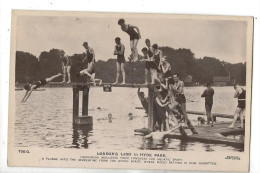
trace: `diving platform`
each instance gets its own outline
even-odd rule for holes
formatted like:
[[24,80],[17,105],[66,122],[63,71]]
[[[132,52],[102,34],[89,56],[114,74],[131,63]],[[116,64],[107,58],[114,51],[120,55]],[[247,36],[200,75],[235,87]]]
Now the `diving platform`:
[[[68,83],[56,82],[51,82],[40,88],[57,88],[59,87],[70,88],[74,86],[79,86],[77,85],[83,86],[90,85],[91,87],[103,87],[105,85],[110,85],[112,87],[123,87],[134,88],[138,88],[140,86],[142,88],[147,88],[147,85],[141,84],[135,84],[129,83],[123,84],[103,83],[100,86],[98,82],[95,83],[98,85],[94,86],[92,82],[72,82]],[[16,84],[16,90],[22,90],[24,84],[26,83],[18,83],[20,84]]]

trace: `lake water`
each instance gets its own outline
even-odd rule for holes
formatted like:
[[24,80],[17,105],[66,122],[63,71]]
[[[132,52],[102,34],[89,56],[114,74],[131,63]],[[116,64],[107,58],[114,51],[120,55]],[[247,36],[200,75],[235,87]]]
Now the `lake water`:
[[[20,104],[19,102],[24,95],[24,91],[15,91],[16,101],[15,134],[15,146],[20,147],[35,147],[58,148],[82,148],[95,149],[136,150],[151,149],[152,142],[144,139],[140,134],[136,134],[133,130],[147,126],[147,118],[142,118],[145,114],[144,110],[134,108],[142,106],[136,94],[137,88],[112,88],[112,92],[103,92],[103,88],[97,87],[95,88],[90,88],[89,103],[89,115],[93,117],[93,128],[91,131],[86,129],[73,129],[72,124],[72,88],[48,88],[44,91],[39,91],[33,92],[31,96],[26,103]],[[243,148],[238,148],[222,144],[214,144],[204,143],[174,139],[165,139],[164,145],[159,149],[179,151],[243,151]],[[231,114],[233,113],[237,104],[237,100],[233,98],[234,91],[233,87],[215,87],[214,103],[212,112]],[[186,98],[194,102],[187,101],[187,110],[200,111],[204,111],[204,99],[200,97],[205,87],[189,87],[185,88]],[[194,125],[198,116],[188,115]],[[113,119],[110,123],[106,118],[109,112],[113,115]],[[134,119],[129,121],[128,114],[130,112],[134,114]],[[230,119],[222,119],[218,118],[217,121],[233,121]],[[142,90],[147,96],[147,89],[143,88]],[[102,110],[97,110],[98,106]]]

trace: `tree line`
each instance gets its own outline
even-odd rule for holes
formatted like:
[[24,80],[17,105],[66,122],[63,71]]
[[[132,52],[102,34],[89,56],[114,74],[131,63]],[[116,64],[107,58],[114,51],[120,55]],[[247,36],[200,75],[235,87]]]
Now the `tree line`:
[[[206,81],[212,81],[215,76],[226,76],[230,73],[231,80],[244,85],[246,82],[246,63],[234,63],[234,64],[222,61],[214,57],[205,57],[197,59],[194,57],[194,53],[189,49],[182,48],[176,49],[168,47],[161,47],[158,49],[162,50],[163,54],[172,67],[172,71],[179,73],[181,79],[184,80],[188,76],[192,76],[193,82],[198,82],[202,84]],[[58,73],[62,73],[62,65],[60,55],[61,50],[57,49],[51,49],[49,52],[45,51],[40,54],[39,58],[27,52],[17,51],[16,54],[15,81],[21,83],[33,82],[43,78],[49,77]],[[99,60],[95,63],[96,71],[96,78],[102,79],[105,83],[111,83],[115,82],[116,72],[116,58],[110,58],[105,61]],[[145,63],[141,61],[138,61],[133,63],[127,62],[125,63],[126,81],[128,83],[133,83],[140,84],[144,83],[144,69]],[[82,53],[83,54],[75,54],[69,57],[72,63],[71,72],[71,78],[72,82],[77,82],[81,80],[75,76],[83,69],[87,67],[87,63],[81,63],[86,54]],[[55,81],[60,81],[63,79],[58,79]],[[140,55],[139,59],[143,58]]]

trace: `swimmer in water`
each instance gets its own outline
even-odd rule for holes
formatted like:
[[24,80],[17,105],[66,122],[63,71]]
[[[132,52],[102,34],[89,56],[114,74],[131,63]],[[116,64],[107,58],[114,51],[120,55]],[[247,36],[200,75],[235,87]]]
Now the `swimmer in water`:
[[130,113],[127,115],[129,116],[129,120],[133,120],[133,115],[134,114]]
[[20,103],[25,103],[30,96],[33,90],[37,89],[42,86],[43,86],[57,78],[61,76],[63,76],[60,72],[59,74],[52,76],[53,77],[43,79],[31,84],[28,84],[24,85],[24,88],[26,91],[25,95]]
[[112,114],[110,112],[108,115],[108,119],[111,124],[113,117],[112,119]]
[[134,116],[133,113],[130,113],[128,114],[129,120],[132,120],[136,117],[138,116]]
[[147,138],[152,138],[153,141],[162,141],[164,139],[165,135],[169,134],[177,129],[181,126],[181,123],[171,129],[170,130],[161,132],[160,130],[160,126],[157,124],[156,123],[154,127],[155,131],[153,132],[152,132],[144,137],[144,138],[149,139]]
[[101,120],[108,120],[110,124],[112,122],[113,121],[111,120],[115,118],[112,118],[112,114],[110,112],[107,117],[97,119],[98,121]]

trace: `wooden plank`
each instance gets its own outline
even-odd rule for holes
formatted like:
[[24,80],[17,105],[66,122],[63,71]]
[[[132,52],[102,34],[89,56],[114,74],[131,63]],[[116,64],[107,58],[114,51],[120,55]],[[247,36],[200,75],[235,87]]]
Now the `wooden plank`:
[[215,143],[222,144],[233,145],[238,146],[242,146],[244,145],[244,141],[237,140],[224,137],[213,136],[209,137],[208,136],[204,136],[197,134],[185,136],[180,135],[176,134],[170,134],[165,136],[169,138],[183,139],[196,141],[203,142]]
[[[50,82],[43,86],[43,88],[54,87],[71,87],[79,85],[83,86],[90,85],[93,87],[94,87],[92,82],[73,82],[69,83],[55,82]],[[111,85],[113,87],[125,87],[138,88],[140,86],[142,88],[147,88],[147,85],[139,84],[133,84],[129,83],[122,85],[123,84],[118,84],[114,85],[113,83],[102,83],[102,85],[98,85],[95,87],[103,87],[103,85]],[[20,83],[15,85],[17,86],[15,87],[19,88],[23,88],[23,85],[25,85],[25,83]]]
[[[243,140],[239,140],[228,138],[225,136],[223,135],[231,135],[244,134],[244,129],[237,128],[233,129],[228,128],[228,127],[230,124],[230,122],[226,122],[222,123],[218,123],[213,127],[209,126],[205,126],[199,125],[201,126],[196,126],[196,131],[197,129],[198,134],[195,134],[189,135],[186,137],[185,138],[190,140],[194,140],[204,142],[221,143],[226,144],[239,145],[243,145],[244,143],[244,141]],[[167,137],[177,137],[176,134],[171,134]],[[237,127],[239,123],[236,123]],[[181,138],[180,136],[177,138]]]
[[[217,117],[226,118],[233,119],[234,115],[223,114],[217,113],[212,113],[212,115]],[[203,115],[205,115],[205,112],[193,111],[187,111],[188,114]]]
[[[217,113],[212,113],[213,116],[224,118],[233,119],[234,116],[232,115]],[[193,111],[185,111],[189,114],[194,115],[205,115],[205,112]],[[135,109],[143,109],[143,107],[135,107]]]
[[101,85],[107,84],[111,85],[113,87],[125,87],[138,88],[140,86],[142,88],[147,88],[147,85],[139,84],[132,84],[128,83],[123,85],[122,84],[118,84],[114,85],[113,83],[104,83]]
[[[47,89],[40,88],[36,88],[38,89],[33,89],[33,91],[45,91]],[[23,91],[25,89],[21,88],[15,88],[15,91]]]
[[[84,86],[88,85],[92,85],[92,88],[93,86],[94,88],[93,83],[89,82],[84,82],[86,83],[80,82],[72,82],[68,84],[67,83],[55,82],[51,82],[47,84],[46,83],[45,87],[72,87],[76,85],[80,85]],[[113,87],[123,87],[134,88],[138,88],[140,86],[142,88],[146,88],[147,86],[148,85],[136,84],[129,84],[131,83],[124,84],[120,84],[106,83],[102,83],[102,85],[98,85],[94,87],[103,87],[103,85],[111,85]]]

